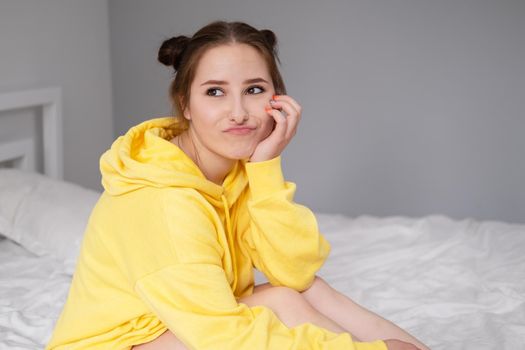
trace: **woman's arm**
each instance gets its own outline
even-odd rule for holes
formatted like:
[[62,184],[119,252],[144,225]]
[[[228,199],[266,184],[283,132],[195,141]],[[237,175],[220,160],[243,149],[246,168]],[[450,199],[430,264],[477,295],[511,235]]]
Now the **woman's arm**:
[[261,306],[250,307],[237,301],[233,294],[230,283],[222,266],[222,252],[217,242],[217,233],[213,224],[198,204],[174,198],[164,200],[167,233],[170,239],[166,243],[175,246],[176,256],[175,263],[138,278],[135,284],[135,290],[144,302],[180,340],[190,348],[209,349],[360,349],[367,345],[369,349],[384,349],[384,343],[355,343],[348,333],[336,334],[311,324],[304,324],[290,329],[280,320],[271,309]]
[[295,184],[284,180],[281,168],[281,158],[278,157],[268,161],[255,163],[246,163],[246,167],[250,189],[250,195],[246,202],[246,209],[241,208],[239,215],[240,228],[246,230],[241,235],[254,264],[268,279],[273,285],[289,287],[299,291],[306,289],[313,281],[315,274],[323,264],[330,251],[330,245],[319,232],[314,214],[306,207],[293,202],[293,198],[295,191]]

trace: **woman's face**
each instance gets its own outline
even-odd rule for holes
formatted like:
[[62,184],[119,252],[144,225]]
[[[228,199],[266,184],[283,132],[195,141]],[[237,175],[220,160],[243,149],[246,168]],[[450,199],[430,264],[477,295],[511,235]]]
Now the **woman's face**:
[[209,151],[223,158],[230,159],[246,159],[250,157],[259,143],[271,133],[275,121],[265,110],[274,92],[274,87],[265,61],[255,48],[245,44],[231,44],[218,46],[207,50],[203,55],[198,65],[195,77],[191,85],[191,92],[189,104],[184,112],[184,117],[191,120],[190,126],[194,135],[198,137],[199,143]]

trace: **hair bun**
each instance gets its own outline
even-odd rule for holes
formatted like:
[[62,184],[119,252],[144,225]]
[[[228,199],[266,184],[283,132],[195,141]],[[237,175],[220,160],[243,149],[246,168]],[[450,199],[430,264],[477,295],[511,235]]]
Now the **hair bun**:
[[187,47],[191,39],[186,36],[178,36],[164,41],[161,46],[158,53],[158,61],[167,66],[172,66],[176,70],[178,70],[182,57],[184,52]]
[[273,31],[266,29],[264,29],[260,31],[263,35],[266,41],[272,49],[276,49],[275,48],[277,42],[277,38]]

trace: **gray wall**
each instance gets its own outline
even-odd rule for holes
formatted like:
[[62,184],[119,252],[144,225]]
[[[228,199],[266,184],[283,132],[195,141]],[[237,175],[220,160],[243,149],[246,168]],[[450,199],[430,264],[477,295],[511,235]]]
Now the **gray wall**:
[[[113,136],[111,73],[110,69],[108,5],[107,0],[15,0],[0,0],[0,91],[3,92],[52,86],[62,87],[64,127],[64,171],[65,179],[94,189],[101,189],[98,162],[101,153],[110,146]],[[37,113],[18,111],[16,113],[5,117],[10,119],[9,126],[16,124],[23,129],[26,125],[36,131],[27,134],[38,133]],[[15,123],[14,115],[21,115]]]
[[180,34],[190,35],[203,25],[214,19],[243,20],[257,27],[273,29],[279,37],[283,74],[290,94],[304,106],[303,119],[296,137],[284,153],[285,176],[298,184],[296,200],[318,211],[353,215],[409,215],[445,214],[455,218],[493,219],[525,223],[525,136],[525,82],[524,66],[525,58],[525,2],[520,0],[444,0],[290,1],[202,0],[184,1],[162,0],[149,1],[111,0],[109,4],[116,135],[144,119],[169,113],[167,92],[172,72],[156,62],[157,50],[163,39]]

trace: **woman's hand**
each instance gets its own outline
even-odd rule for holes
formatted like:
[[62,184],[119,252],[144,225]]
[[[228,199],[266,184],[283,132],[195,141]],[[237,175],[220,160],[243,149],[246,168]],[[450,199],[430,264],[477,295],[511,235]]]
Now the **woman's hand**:
[[271,107],[267,107],[266,110],[275,120],[275,127],[268,137],[261,141],[257,146],[250,158],[250,162],[257,162],[269,160],[279,156],[284,149],[295,135],[301,115],[302,108],[294,99],[286,95],[274,95],[270,103]]
[[389,340],[384,340],[384,342],[389,350],[421,350],[418,348],[414,345],[400,340],[394,339],[387,339]]

